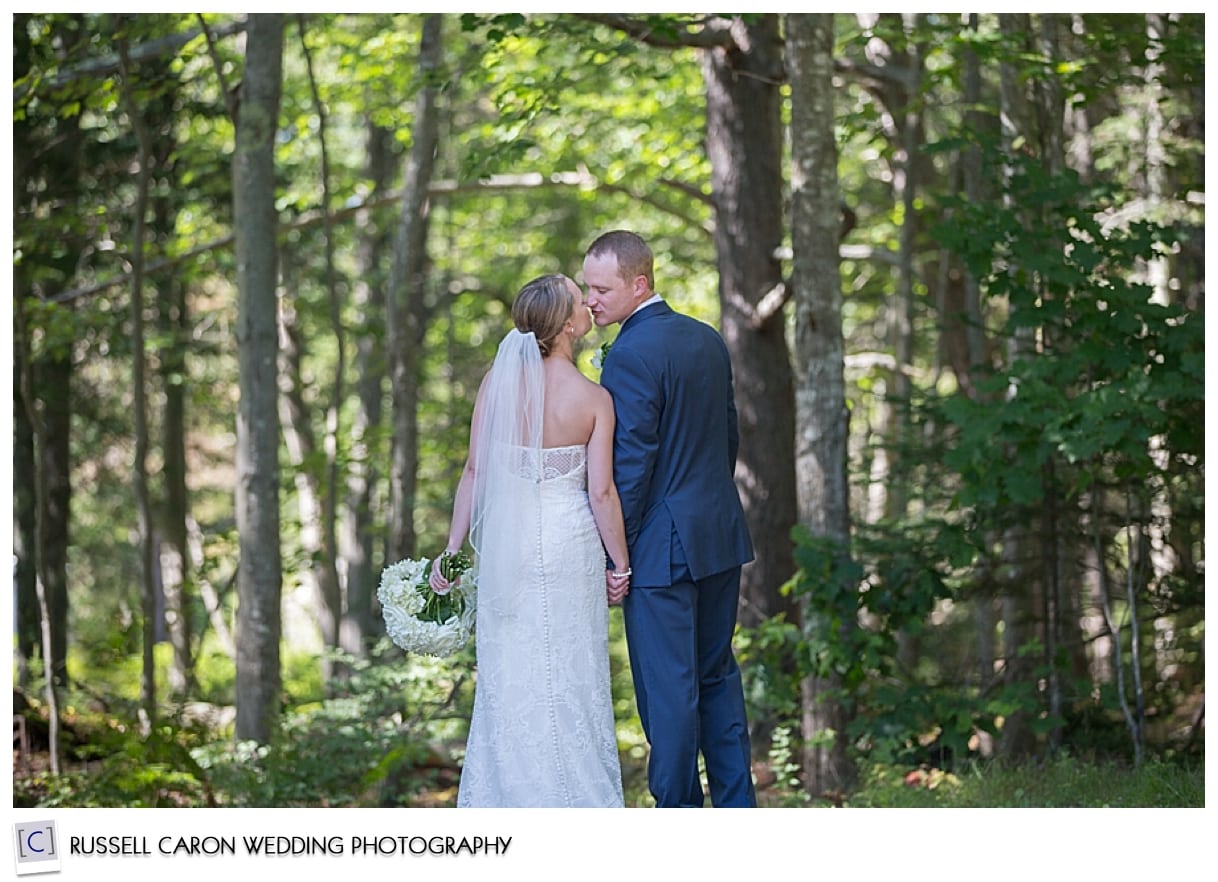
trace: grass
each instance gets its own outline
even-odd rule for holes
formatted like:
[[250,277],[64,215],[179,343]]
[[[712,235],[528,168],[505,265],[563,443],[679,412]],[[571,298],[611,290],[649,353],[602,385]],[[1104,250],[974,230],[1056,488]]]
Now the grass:
[[[954,772],[875,764],[863,768],[858,785],[852,792],[832,798],[814,798],[802,790],[797,781],[776,779],[764,765],[756,766],[758,783],[758,805],[764,808],[802,808],[831,807],[875,809],[882,808],[1205,808],[1204,762],[1150,759],[1137,768],[1114,760],[1083,760],[1064,754],[1046,762],[1027,761],[1019,764],[992,761],[974,764]],[[646,789],[645,758],[622,756],[628,806],[650,807],[653,803]]]
[[870,767],[864,774],[859,788],[846,801],[848,807],[893,808],[1093,808],[1112,807],[1135,808],[1197,808],[1205,806],[1204,762],[1147,761],[1137,768],[1113,760],[1085,761],[1064,754],[1046,762],[1015,765],[996,762],[974,765],[953,773],[936,770],[913,772],[892,767]]

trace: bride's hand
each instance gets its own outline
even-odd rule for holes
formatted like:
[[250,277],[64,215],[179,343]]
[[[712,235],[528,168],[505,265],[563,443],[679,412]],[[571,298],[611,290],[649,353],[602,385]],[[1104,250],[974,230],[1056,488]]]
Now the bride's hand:
[[606,583],[609,606],[619,605],[629,591],[631,571],[629,569],[620,573],[610,570],[606,570]]
[[459,579],[451,583],[441,574],[440,565],[441,563],[439,557],[433,562],[429,579],[429,583],[432,589],[436,594],[441,595],[447,594],[459,581]]

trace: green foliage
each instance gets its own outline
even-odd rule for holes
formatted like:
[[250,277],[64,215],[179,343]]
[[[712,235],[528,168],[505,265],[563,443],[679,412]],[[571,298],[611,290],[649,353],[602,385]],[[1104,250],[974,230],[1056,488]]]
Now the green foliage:
[[964,756],[969,750],[969,739],[979,730],[993,730],[995,714],[976,696],[949,685],[918,681],[927,674],[902,670],[898,662],[899,637],[923,634],[932,610],[955,597],[958,574],[972,564],[976,553],[964,530],[945,522],[926,520],[914,523],[858,529],[851,556],[832,538],[814,536],[801,526],[793,530],[798,573],[784,589],[796,596],[803,614],[803,630],[777,616],[739,635],[740,657],[748,673],[749,701],[754,713],[781,720],[798,719],[800,678],[811,675],[841,683],[835,699],[854,711],[847,734],[852,751],[889,761],[916,755],[922,748],[918,741],[931,732],[940,748]]
[[[239,806],[243,807],[453,805],[463,742],[472,704],[473,647],[446,661],[406,655],[383,639],[367,659],[336,657],[351,673],[324,697],[316,681],[316,659],[299,652],[285,661],[285,713],[270,745],[233,742],[231,724],[217,723],[225,696],[231,696],[232,669],[212,654],[200,670],[217,704],[200,712],[199,705],[175,709],[145,738],[137,722],[138,701],[126,700],[107,713],[73,709],[91,705],[87,697],[75,699],[64,717],[80,748],[71,756],[71,770],[60,776],[19,775],[15,784],[15,803],[30,806]],[[620,608],[610,613],[613,696],[626,788],[633,804],[646,804],[646,744],[635,714]],[[138,667],[126,666],[101,688],[121,694],[138,695]]]
[[424,766],[451,762],[439,745],[464,734],[473,687],[467,675],[473,655],[469,649],[445,663],[403,654],[383,640],[368,659],[345,658],[352,672],[337,694],[286,718],[281,731],[249,770],[249,791],[243,794],[238,786],[232,797],[250,805],[320,804],[325,805],[410,803],[428,783],[427,775],[413,776],[407,773]]
[[859,586],[863,569],[849,556],[848,549],[832,537],[814,536],[801,524],[791,531],[796,544],[795,557],[798,568],[797,574],[784,590],[806,600],[801,647],[804,651],[800,672],[825,677],[835,673],[843,677],[848,689],[864,677],[870,666],[863,659],[874,650],[870,634],[857,629]]
[[[1072,171],[1050,176],[1031,160],[1018,159],[1010,181],[1011,207],[957,205],[955,217],[935,230],[944,244],[960,253],[990,298],[1004,298],[1009,307],[1005,334],[1016,341],[1035,333],[1038,346],[1017,345],[1008,363],[980,382],[980,396],[956,395],[944,402],[943,414],[958,430],[948,461],[965,479],[956,501],[995,514],[1005,509],[1014,516],[1039,503],[1044,492],[1043,468],[1052,462],[1070,466],[1063,490],[1070,497],[1106,481],[1142,485],[1161,470],[1152,457],[1150,438],[1163,436],[1172,456],[1187,460],[1202,454],[1203,316],[1155,300],[1148,285],[1138,282],[1139,263],[1157,258],[1180,234],[1150,223],[1133,223],[1126,229],[1105,229],[1099,217],[1110,204],[1109,193],[1085,186]],[[1008,455],[995,457],[996,442],[1006,449]]]
[[[1147,222],[1108,226],[1102,219],[1117,210],[1109,189],[1085,185],[1073,171],[1050,175],[1032,160],[1015,157],[1008,206],[956,204],[951,219],[935,228],[939,240],[960,254],[990,300],[1005,305],[1006,321],[997,332],[1009,341],[1009,355],[1002,364],[978,373],[978,395],[959,392],[942,401],[941,416],[952,426],[953,446],[944,459],[961,477],[955,504],[976,511],[977,523],[991,527],[1026,522],[1048,496],[1071,504],[1086,493],[1126,487],[1142,499],[1175,472],[1191,470],[1203,453],[1204,374],[1203,315],[1161,298],[1142,280],[1144,266],[1179,246],[1183,231]],[[989,162],[998,163],[999,155],[987,147]]]
[[[882,660],[891,657],[896,632],[919,632],[936,601],[953,596],[949,578],[954,568],[969,566],[976,552],[961,529],[947,522],[926,520],[899,525],[860,526],[853,539],[853,556],[848,556],[841,544],[830,538],[814,536],[802,525],[793,530],[799,571],[786,588],[804,601],[813,624],[803,635],[811,645],[812,658],[820,659],[812,669],[822,677],[836,671],[849,684],[860,683],[877,670]],[[855,623],[866,620],[872,625],[856,629]]]
[[783,613],[763,621],[754,628],[738,628],[733,645],[742,671],[746,700],[751,718],[795,721],[799,718],[799,682],[802,675],[801,670],[793,661],[796,657],[806,656],[798,624],[787,621]]
[[[1117,210],[1108,188],[1086,185],[1070,170],[1050,176],[1035,160],[1014,157],[1007,206],[955,204],[951,219],[936,227],[937,238],[963,258],[989,298],[1006,304],[1007,318],[999,333],[1013,342],[1011,358],[988,375],[980,374],[979,395],[956,394],[943,402],[943,416],[958,430],[948,461],[964,478],[957,504],[980,509],[983,521],[1003,514],[1017,520],[1051,490],[1072,498],[1098,484],[1144,486],[1163,469],[1153,456],[1151,439],[1159,437],[1176,462],[1191,464],[1202,450],[1203,372],[1203,317],[1175,303],[1162,303],[1140,278],[1145,263],[1162,257],[1180,243],[1184,232],[1148,222],[1108,227],[1102,219]],[[1054,487],[1045,483],[1044,468],[1064,466]],[[981,144],[994,167],[1002,157],[992,145]]]
[[801,780],[802,765],[799,758],[800,739],[795,728],[788,726],[777,726],[772,733],[770,746],[766,756],[771,769],[775,775],[775,787],[784,793],[788,793],[795,797],[797,803],[807,802],[807,795]]
[[114,701],[116,709],[101,712],[70,708],[62,714],[62,727],[70,733],[69,770],[58,779],[51,775],[14,778],[14,804],[70,807],[175,807],[212,804],[211,787],[191,754],[191,749],[212,734],[179,716],[158,721],[146,734],[141,734],[145,727],[139,719],[135,702]]
[[456,766],[443,745],[462,737],[472,692],[467,676],[453,673],[468,669],[469,658],[451,666],[405,656],[384,642],[368,660],[344,659],[353,673],[334,697],[290,707],[270,745],[232,742],[230,731],[203,726],[183,713],[159,723],[148,736],[140,736],[138,725],[114,715],[79,716],[70,721],[77,738],[87,745],[87,753],[77,755],[88,765],[57,780],[44,776],[25,777],[16,789],[19,804],[67,806],[191,806],[214,805],[251,807],[415,804],[434,786],[448,787],[455,781]]
[[[1203,454],[1203,316],[1143,281],[1146,266],[1177,249],[1188,234],[1183,229],[1144,221],[1122,225],[1106,221],[1120,211],[1116,193],[1106,186],[1086,184],[1072,171],[1051,174],[1029,156],[1004,157],[992,144],[981,142],[985,160],[993,169],[1008,160],[1007,198],[1002,206],[955,203],[951,216],[934,230],[940,241],[960,254],[1003,323],[995,331],[1006,344],[1004,356],[976,371],[976,392],[960,391],[931,406],[950,427],[951,443],[943,462],[955,471],[953,506],[970,514],[967,523],[979,550],[995,531],[1044,523],[1050,511],[1071,512],[1053,530],[1077,529],[1075,511],[1088,518],[1126,523],[1168,487],[1179,483],[1179,498],[1200,500],[1201,482],[1189,480]],[[1034,639],[1019,649],[1020,657],[1040,661],[1026,682],[1007,682],[986,700],[989,715],[1026,714],[1031,731],[1045,736],[1067,722],[1042,712],[1036,682],[1067,666],[1066,657],[1045,658],[1045,647]],[[1191,502],[1177,507],[1176,528],[1186,530]],[[1153,585],[1139,597],[1151,600],[1164,589]],[[1116,712],[1115,697],[1109,696],[1105,711]],[[1074,540],[1094,545],[1093,536]],[[1076,702],[1088,702],[1080,689]]]

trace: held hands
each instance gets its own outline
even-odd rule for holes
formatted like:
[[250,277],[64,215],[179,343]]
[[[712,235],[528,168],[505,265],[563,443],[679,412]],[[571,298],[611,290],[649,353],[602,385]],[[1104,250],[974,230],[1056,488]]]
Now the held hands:
[[618,572],[606,569],[606,581],[608,600],[610,606],[619,604],[629,591],[630,578],[632,573],[631,568]]

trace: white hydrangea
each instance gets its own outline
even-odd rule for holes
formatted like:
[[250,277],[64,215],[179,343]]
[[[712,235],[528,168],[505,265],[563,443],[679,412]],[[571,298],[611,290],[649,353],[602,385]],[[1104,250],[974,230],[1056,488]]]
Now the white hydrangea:
[[408,558],[386,567],[383,571],[377,593],[378,600],[384,609],[392,608],[412,617],[423,610],[425,601],[418,589],[420,582],[426,582],[430,562],[426,557],[416,561]]
[[432,591],[429,584],[430,560],[423,558],[419,560],[406,559],[385,567],[377,593],[388,635],[397,646],[407,651],[439,657],[451,656],[464,647],[472,635],[476,618],[476,582],[472,570],[462,573],[459,585],[448,592],[450,599],[462,598],[465,602],[462,614],[449,616],[445,621],[431,621],[421,617]]

